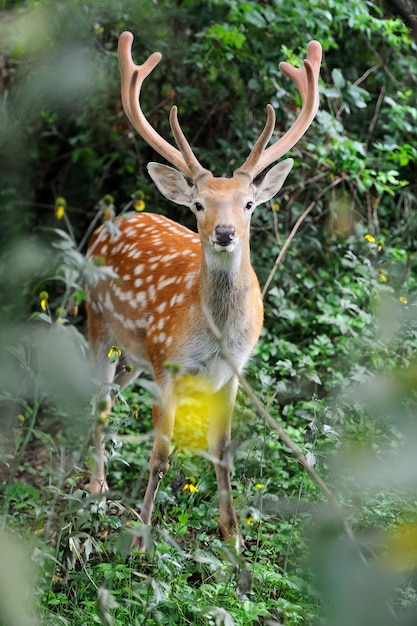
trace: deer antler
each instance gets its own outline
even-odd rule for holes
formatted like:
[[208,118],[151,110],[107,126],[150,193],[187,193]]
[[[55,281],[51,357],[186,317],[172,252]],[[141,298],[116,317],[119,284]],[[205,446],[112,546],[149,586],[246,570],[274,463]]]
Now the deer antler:
[[177,116],[177,108],[172,107],[170,118],[171,129],[180,149],[178,150],[158,134],[146,118],[142,111],[139,100],[141,87],[144,80],[153,70],[163,56],[158,52],[153,53],[142,65],[136,65],[132,59],[131,50],[133,39],[132,33],[125,31],[119,36],[118,52],[121,75],[121,94],[123,106],[127,117],[137,132],[142,136],[144,140],[169,162],[178,168],[185,174],[193,179],[207,172],[198,161],[193,152],[180,127]]
[[266,145],[272,134],[275,123],[275,115],[271,105],[267,105],[268,116],[266,125],[245,162],[235,173],[246,174],[253,179],[269,165],[276,161],[293,147],[304,134],[314,119],[319,105],[318,78],[322,54],[321,44],[317,41],[311,41],[307,48],[307,58],[304,62],[304,68],[296,68],[285,62],[280,63],[279,68],[296,84],[302,99],[302,108],[292,127],[273,145],[266,149]]

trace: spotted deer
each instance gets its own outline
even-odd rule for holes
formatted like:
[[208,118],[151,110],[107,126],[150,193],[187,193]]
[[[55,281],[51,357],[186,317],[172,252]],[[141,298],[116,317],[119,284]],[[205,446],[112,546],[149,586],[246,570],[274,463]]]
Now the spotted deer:
[[[121,216],[115,220],[117,234],[111,233],[103,224],[94,234],[89,245],[89,254],[102,256],[119,278],[101,281],[88,287],[87,306],[89,340],[99,378],[107,386],[114,381],[123,388],[142,372],[150,372],[159,387],[162,401],[153,407],[154,442],[150,463],[150,474],[140,513],[144,525],[150,525],[155,495],[168,466],[177,405],[179,400],[173,370],[165,365],[175,363],[178,371],[204,378],[210,382],[212,392],[220,398],[216,412],[209,419],[208,448],[215,467],[218,488],[220,529],[225,541],[237,533],[238,523],[232,500],[230,473],[231,421],[238,384],[237,377],[206,322],[209,316],[218,329],[238,371],[243,370],[258,339],[263,323],[263,304],[259,284],[250,260],[250,221],[255,207],[269,200],[279,192],[294,162],[291,158],[274,165],[263,177],[258,176],[295,145],[310,125],[318,109],[318,78],[321,60],[321,45],[316,41],[309,42],[307,57],[301,69],[282,62],[279,67],[296,85],[302,97],[302,108],[292,127],[270,147],[266,147],[275,127],[275,113],[272,105],[267,105],[267,122],[244,164],[236,170],[231,178],[216,177],[199,163],[179,125],[176,105],[170,111],[170,125],[178,150],[157,133],[143,113],[139,102],[142,83],[160,61],[162,55],[156,51],[141,65],[134,64],[131,54],[133,35],[125,31],[119,38],[118,54],[121,73],[121,98],[127,118],[142,138],[175,168],[150,162],[147,169],[155,185],[164,196],[175,203],[189,207],[196,217],[198,234],[159,214],[139,213],[127,218]],[[104,458],[104,434],[99,423],[95,430],[96,464],[90,483],[91,493],[98,494],[106,492]],[[121,357],[117,360],[107,358],[111,345],[120,346]],[[108,395],[108,411],[112,405]],[[134,368],[124,368],[129,362]]]

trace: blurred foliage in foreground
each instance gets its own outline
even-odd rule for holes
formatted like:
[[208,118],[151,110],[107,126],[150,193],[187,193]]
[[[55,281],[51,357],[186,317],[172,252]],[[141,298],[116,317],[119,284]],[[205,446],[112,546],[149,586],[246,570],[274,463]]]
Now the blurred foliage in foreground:
[[[416,436],[417,347],[416,286],[417,59],[413,0],[266,0],[153,1],[141,0],[56,2],[0,2],[0,286],[1,290],[0,373],[1,534],[0,539],[0,622],[6,624],[229,624],[321,624],[343,626],[415,624],[417,611]],[[242,162],[264,122],[266,102],[277,108],[277,137],[294,121],[300,106],[299,96],[277,68],[280,60],[301,64],[309,39],[319,39],[325,52],[320,81],[321,107],[315,123],[292,153],[296,165],[281,196],[255,213],[252,243],[253,262],[262,285],[268,280],[265,329],[247,375],[274,418],[285,420],[286,429],[313,461],[335,494],[344,524],[258,416],[242,394],[236,416],[234,489],[247,548],[240,556],[216,539],[212,473],[205,460],[174,456],[173,467],[157,499],[155,554],[132,563],[118,537],[140,502],[149,451],[149,397],[140,385],[116,405],[109,435],[109,479],[115,494],[105,514],[85,494],[88,441],[92,420],[88,406],[94,375],[89,369],[84,331],[84,283],[107,269],[93,266],[84,258],[86,233],[94,218],[130,207],[163,212],[192,226],[188,211],[168,205],[151,185],[144,167],[157,156],[132,132],[121,109],[116,51],[118,34],[126,28],[135,34],[134,54],[138,63],[156,49],[165,55],[143,90],[143,107],[162,134],[168,135],[168,111],[177,102],[183,127],[200,160],[217,174],[230,173]],[[303,211],[307,213],[283,260],[267,280],[282,246]],[[39,567],[35,578],[29,562]]]

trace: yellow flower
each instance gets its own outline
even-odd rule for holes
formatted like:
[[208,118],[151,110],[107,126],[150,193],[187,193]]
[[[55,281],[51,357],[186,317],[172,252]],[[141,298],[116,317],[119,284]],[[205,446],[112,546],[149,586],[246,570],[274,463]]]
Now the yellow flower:
[[372,244],[376,242],[375,238],[371,235],[370,234],[366,234],[364,237],[367,242],[372,243]]
[[140,212],[144,210],[146,205],[145,204],[144,200],[141,199],[137,199],[133,201],[133,206],[136,211]]
[[379,274],[379,278],[380,282],[384,282],[383,283],[387,282],[388,279],[385,273],[381,271]]
[[383,240],[379,240],[378,242],[378,246],[377,249],[379,253],[382,249],[384,245],[384,241]]
[[108,421],[108,416],[107,412],[103,411],[99,413],[99,414],[97,417],[97,423],[101,425],[107,425]]
[[143,191],[141,190],[137,190],[133,193],[132,198],[132,205],[135,210],[139,212],[143,211],[145,208],[145,195]]
[[272,207],[274,211],[278,212],[280,209],[280,204],[276,201],[272,203]]
[[408,300],[404,296],[400,296],[399,299],[400,302],[405,305],[408,304]]
[[56,199],[55,204],[55,216],[58,220],[62,219],[65,213],[66,205],[67,204],[65,199],[61,197],[60,197]]
[[254,520],[255,521],[253,516],[249,515],[246,519],[247,526],[248,524],[249,526],[254,524]]
[[182,490],[190,493],[194,493],[199,491],[199,489],[195,486],[196,480],[193,476],[189,477],[188,477],[187,481],[184,485],[182,489]]
[[48,292],[44,291],[41,291],[39,295],[39,300],[41,309],[44,311],[46,311],[47,307],[47,303],[49,296]]
[[189,483],[186,483],[183,487],[183,491],[186,491],[190,493],[198,492],[199,490],[197,487]]
[[109,350],[107,355],[111,362],[115,362],[122,354],[122,352],[118,345],[113,345]]
[[262,489],[266,486],[264,484],[260,483],[256,483],[255,486],[258,489]]

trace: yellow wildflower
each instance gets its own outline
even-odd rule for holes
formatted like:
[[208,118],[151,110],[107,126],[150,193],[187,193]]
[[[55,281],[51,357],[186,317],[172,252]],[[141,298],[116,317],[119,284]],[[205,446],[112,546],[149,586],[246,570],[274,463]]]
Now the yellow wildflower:
[[280,204],[276,201],[272,203],[272,207],[274,211],[278,212],[280,209]]
[[108,416],[107,412],[103,411],[99,413],[99,414],[97,417],[97,423],[101,425],[107,425],[108,421]]
[[196,481],[195,477],[191,476],[190,475],[187,480],[182,489],[182,490],[190,493],[194,493],[199,491],[199,490],[195,485]]
[[58,220],[62,219],[65,213],[66,205],[67,204],[65,199],[61,197],[60,197],[56,199],[55,204],[55,216]]
[[246,522],[248,526],[253,525],[255,520],[253,516],[249,515],[246,519]]
[[192,483],[186,483],[183,487],[183,491],[186,491],[190,493],[198,492],[199,490],[196,486],[191,484]]
[[144,200],[140,199],[141,200],[134,200],[133,205],[134,209],[139,212],[143,211],[144,210],[146,205],[145,204]]
[[380,270],[379,276],[379,280],[384,283],[387,282],[388,279],[385,273],[381,271]]
[[372,244],[376,242],[375,237],[374,237],[368,233],[364,236],[365,240]]
[[39,295],[39,300],[40,306],[43,311],[46,311],[47,309],[47,303],[49,296],[48,292],[44,291],[41,291]]
[[111,362],[115,362],[122,354],[122,352],[118,345],[113,345],[109,350],[107,355],[109,359]]
[[399,299],[400,302],[405,305],[408,304],[408,300],[404,296],[400,296]]
[[139,212],[143,211],[145,208],[145,195],[143,191],[141,190],[136,190],[132,196],[132,204],[134,209]]
[[265,488],[265,485],[261,483],[256,483],[255,486],[257,489],[261,489]]

